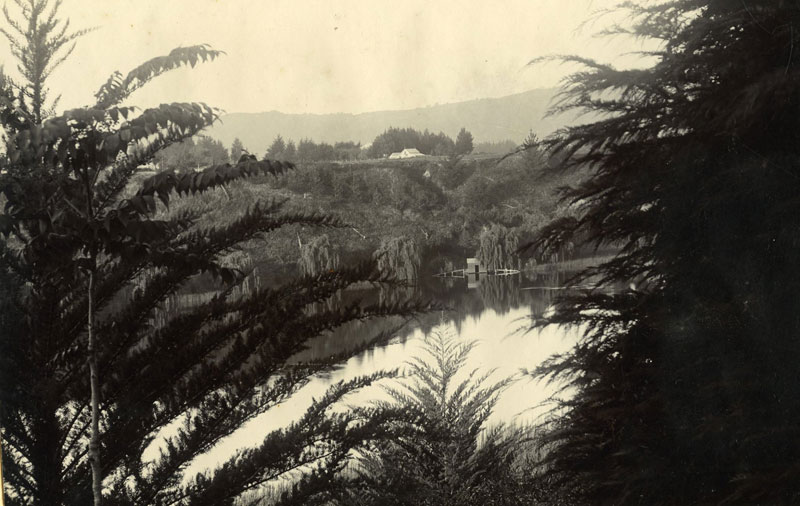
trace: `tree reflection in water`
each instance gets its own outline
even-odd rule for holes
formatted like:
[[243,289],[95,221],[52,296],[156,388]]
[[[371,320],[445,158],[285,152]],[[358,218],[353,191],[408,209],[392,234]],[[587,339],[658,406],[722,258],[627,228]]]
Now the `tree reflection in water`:
[[[420,315],[398,332],[395,342],[403,344],[417,329],[427,336],[436,325],[450,324],[458,335],[467,320],[476,321],[489,310],[501,317],[521,308],[527,308],[529,316],[534,319],[543,315],[562,292],[561,288],[571,273],[553,271],[539,274],[519,274],[504,276],[478,275],[467,278],[446,278],[422,277],[411,286],[399,287],[372,287],[352,289],[337,293],[326,301],[308,306],[307,311],[313,315],[360,301],[365,304],[378,303],[389,304],[415,298],[436,302],[449,309]],[[309,343],[309,348],[296,357],[296,361],[312,360],[343,352],[366,342],[377,334],[397,327],[403,322],[398,317],[352,322],[320,336]],[[189,291],[172,296],[153,316],[154,326],[167,317],[209,300],[214,294],[207,286],[205,291]],[[257,270],[237,289],[237,293],[248,293],[262,284]],[[358,363],[369,362],[374,350],[362,353],[354,359]],[[484,336],[489,339],[506,336]]]

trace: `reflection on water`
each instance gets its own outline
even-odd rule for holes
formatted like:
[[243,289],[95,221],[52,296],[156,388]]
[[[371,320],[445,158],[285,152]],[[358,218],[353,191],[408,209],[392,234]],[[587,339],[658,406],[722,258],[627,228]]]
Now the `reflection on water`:
[[[560,288],[567,279],[568,273],[555,272],[546,274],[528,276],[521,274],[506,276],[469,276],[465,278],[423,278],[416,287],[398,288],[379,288],[349,291],[341,294],[337,303],[359,300],[366,302],[396,303],[413,297],[434,301],[446,306],[449,310],[419,316],[415,325],[406,329],[399,338],[402,342],[411,334],[420,331],[426,334],[436,325],[452,325],[458,333],[466,320],[479,320],[488,310],[500,316],[505,316],[504,321],[516,323],[527,328],[527,318],[525,322],[518,317],[506,317],[511,313],[522,312],[521,317],[537,317],[546,312],[560,292]],[[311,348],[302,358],[307,359],[320,358],[336,352],[340,352],[362,343],[379,332],[388,329],[397,324],[397,320],[391,321],[380,320],[371,322],[355,322],[317,339],[311,344]],[[483,336],[490,339],[495,336]]]
[[[576,330],[547,327],[530,331],[530,318],[539,316],[546,312],[560,293],[568,273],[556,272],[540,275],[482,276],[478,280],[461,278],[423,278],[416,287],[391,290],[378,288],[346,291],[330,304],[345,304],[358,300],[367,303],[399,301],[412,296],[437,302],[451,309],[422,315],[413,323],[406,327],[391,345],[367,351],[349,360],[333,373],[313,380],[287,402],[254,419],[191,466],[190,473],[215,464],[239,448],[259,443],[268,431],[291,423],[315,397],[320,397],[331,383],[382,370],[402,368],[404,363],[418,353],[423,336],[438,326],[452,327],[461,339],[479,341],[467,362],[467,369],[495,370],[493,379],[519,375],[520,369],[531,369],[553,354],[566,351],[576,340]],[[556,386],[548,385],[523,377],[504,392],[489,422],[528,423],[545,410],[541,405],[555,392]],[[352,323],[317,338],[297,360],[311,360],[347,350],[397,325],[397,320],[382,320]],[[352,395],[347,401],[353,404],[362,404],[382,397],[382,391],[375,386]]]

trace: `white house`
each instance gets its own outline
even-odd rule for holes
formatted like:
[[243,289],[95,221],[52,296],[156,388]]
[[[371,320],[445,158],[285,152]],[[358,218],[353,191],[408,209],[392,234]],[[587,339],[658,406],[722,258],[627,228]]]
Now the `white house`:
[[389,157],[389,159],[401,159],[408,158],[425,156],[415,148],[407,148],[402,151],[393,153]]
[[160,169],[160,167],[156,165],[156,164],[152,162],[147,163],[136,166],[136,170],[140,172],[154,172]]

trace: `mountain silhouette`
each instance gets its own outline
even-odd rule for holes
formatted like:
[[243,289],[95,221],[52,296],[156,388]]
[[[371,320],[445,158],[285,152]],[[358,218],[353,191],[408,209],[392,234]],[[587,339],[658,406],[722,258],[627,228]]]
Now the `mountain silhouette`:
[[344,113],[324,114],[288,114],[275,111],[255,113],[233,113],[222,116],[221,121],[206,131],[207,135],[229,145],[238,137],[249,151],[259,155],[263,154],[277,135],[297,142],[303,138],[310,138],[317,142],[353,141],[368,144],[389,127],[427,129],[436,132],[441,131],[454,138],[462,127],[472,132],[475,142],[511,140],[520,144],[532,129],[541,139],[566,124],[575,122],[576,114],[544,117],[557,91],[556,87],[534,90],[497,98],[487,98],[407,110],[382,111],[353,114]]

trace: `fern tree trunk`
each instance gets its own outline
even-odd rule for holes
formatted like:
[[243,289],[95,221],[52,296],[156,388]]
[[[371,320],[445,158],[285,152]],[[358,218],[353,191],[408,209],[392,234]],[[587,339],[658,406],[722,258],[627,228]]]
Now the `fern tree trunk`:
[[[100,390],[98,373],[97,354],[94,331],[94,304],[93,295],[95,272],[95,267],[93,264],[89,272],[88,293],[88,319],[87,323],[88,345],[88,356],[90,375],[91,401],[91,428],[90,441],[88,450],[92,473],[93,506],[100,506],[102,501],[102,481],[100,459],[99,428],[99,418]],[[94,264],[94,257],[91,262]]]
[[[99,426],[101,394],[100,389],[97,356],[97,344],[94,330],[95,312],[94,288],[97,266],[97,235],[93,232],[89,245],[88,271],[87,318],[88,361],[90,377],[91,413],[90,439],[88,449],[88,457],[91,468],[92,480],[93,506],[100,506],[102,502],[102,481],[100,451],[100,439]],[[86,190],[86,222],[90,224],[94,217],[93,196],[92,188],[95,178],[86,173],[84,179]]]
[[2,455],[3,453],[2,442],[2,438],[0,438],[0,506],[4,506],[5,502],[4,497],[5,497],[3,481]]

